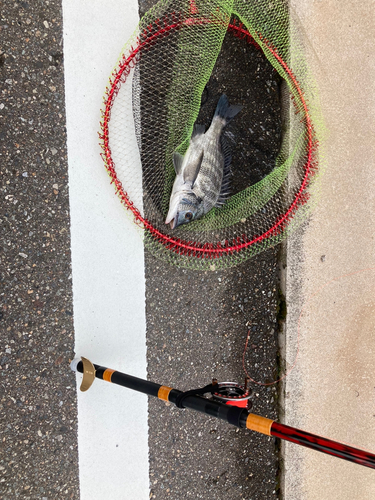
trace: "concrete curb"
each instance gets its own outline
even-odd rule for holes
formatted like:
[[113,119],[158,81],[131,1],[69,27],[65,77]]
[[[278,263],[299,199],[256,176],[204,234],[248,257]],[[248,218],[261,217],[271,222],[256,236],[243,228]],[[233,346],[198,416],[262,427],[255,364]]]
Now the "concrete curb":
[[[375,316],[374,194],[375,183],[373,134],[375,126],[374,76],[375,70],[372,60],[374,45],[374,25],[370,0],[358,4],[299,0],[291,4],[301,20],[308,43],[315,56],[310,58],[318,80],[323,112],[329,132],[325,153],[327,169],[323,179],[320,204],[308,224],[287,242],[286,296],[288,305],[286,332],[286,363],[293,361],[297,347],[297,328],[300,320],[300,345],[298,365],[285,382],[285,419],[287,424],[370,450],[375,450],[374,412],[375,396],[373,370],[375,355],[373,340]],[[283,491],[285,499],[369,499],[375,496],[375,478],[373,472],[365,468],[287,444],[283,451],[285,467]],[[319,61],[319,68],[314,68],[315,61]]]

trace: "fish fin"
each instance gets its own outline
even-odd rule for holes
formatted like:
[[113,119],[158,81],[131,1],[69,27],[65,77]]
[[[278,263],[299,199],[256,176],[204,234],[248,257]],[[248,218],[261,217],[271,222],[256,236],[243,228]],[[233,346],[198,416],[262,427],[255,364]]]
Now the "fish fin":
[[242,110],[243,106],[239,105],[234,105],[230,106],[226,95],[224,93],[220,98],[215,111],[214,117],[218,117],[225,120],[225,126]]
[[205,125],[201,125],[196,123],[194,125],[192,134],[191,139],[197,138],[196,137],[204,134],[205,132]]
[[220,193],[215,205],[215,207],[219,208],[220,207],[224,205],[229,198],[230,196],[230,191],[227,186],[224,191]]
[[225,205],[229,197],[230,192],[224,196],[219,196],[215,205],[216,208],[220,208]]
[[243,108],[243,106],[241,105],[230,105],[228,109],[225,117],[226,119],[226,123],[227,123],[233,119]]
[[219,207],[218,208],[224,205],[230,196],[230,190],[227,185],[227,187],[221,192],[220,192],[219,196],[215,205],[215,207]]
[[218,199],[215,205],[217,207],[223,206],[229,197],[230,193],[230,182],[232,174],[230,167],[231,159],[231,152],[227,142],[223,134],[220,139],[221,150],[224,158],[224,165],[222,182],[220,191]]
[[177,175],[180,175],[182,171],[182,165],[184,157],[179,153],[178,152],[174,152],[173,155],[173,163],[175,171]]
[[224,165],[223,182],[229,168],[229,173],[230,171],[230,167],[232,156],[230,147],[227,140],[224,135],[221,135],[220,140],[221,151],[223,155],[224,159]]
[[192,188],[193,186],[199,173],[203,158],[204,153],[203,149],[202,149],[199,155],[200,156],[197,156],[195,161],[189,161],[188,165],[184,168],[183,175],[183,179],[185,183],[190,183]]
[[226,95],[224,94],[223,93],[219,100],[214,114],[214,117],[217,116],[221,118],[225,118],[229,105],[229,103]]

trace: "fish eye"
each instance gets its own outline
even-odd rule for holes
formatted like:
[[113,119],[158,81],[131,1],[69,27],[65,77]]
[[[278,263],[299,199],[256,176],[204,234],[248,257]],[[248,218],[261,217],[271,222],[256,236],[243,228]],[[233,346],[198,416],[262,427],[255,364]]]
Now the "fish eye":
[[190,220],[192,219],[193,215],[193,213],[191,212],[187,212],[185,215],[185,219]]

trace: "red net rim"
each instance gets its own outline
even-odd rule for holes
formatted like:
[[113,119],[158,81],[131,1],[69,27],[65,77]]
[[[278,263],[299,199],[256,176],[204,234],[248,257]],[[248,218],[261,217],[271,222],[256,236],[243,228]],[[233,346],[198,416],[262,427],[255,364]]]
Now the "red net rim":
[[[299,207],[307,203],[310,194],[306,190],[316,170],[315,152],[318,145],[314,137],[314,129],[303,91],[292,70],[278,53],[277,49],[258,32],[257,37],[282,67],[288,76],[301,102],[304,115],[302,120],[305,124],[307,134],[306,161],[303,167],[304,175],[300,186],[288,208],[267,231],[250,240],[244,235],[235,239],[231,243],[227,240],[224,245],[220,242],[215,244],[211,243],[187,242],[163,233],[144,218],[129,197],[117,175],[109,144],[109,124],[113,103],[120,89],[121,84],[125,82],[130,70],[135,66],[138,53],[145,47],[157,41],[158,37],[165,35],[185,24],[205,24],[213,21],[203,18],[189,18],[182,21],[172,14],[173,22],[168,18],[163,22],[159,19],[155,22],[159,29],[155,32],[152,26],[142,32],[142,41],[139,35],[136,40],[138,45],[130,48],[129,56],[123,55],[122,59],[112,76],[104,98],[104,111],[102,111],[101,131],[99,135],[103,151],[101,155],[109,175],[122,204],[133,213],[136,223],[145,229],[161,244],[167,249],[181,255],[212,259],[240,252],[267,239],[277,235],[284,231]],[[241,23],[231,22],[227,27],[235,36],[246,39],[250,43],[261,49],[252,36]]]

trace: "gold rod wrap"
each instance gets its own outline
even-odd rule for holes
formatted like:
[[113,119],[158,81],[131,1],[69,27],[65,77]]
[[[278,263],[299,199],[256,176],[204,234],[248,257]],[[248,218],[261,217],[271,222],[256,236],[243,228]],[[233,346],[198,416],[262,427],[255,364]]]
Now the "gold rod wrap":
[[158,398],[165,401],[169,401],[169,393],[173,389],[167,386],[161,386],[158,392]]
[[111,380],[112,374],[117,370],[110,369],[106,369],[103,373],[103,380],[108,381],[106,382],[111,382]]
[[260,416],[253,414],[249,414],[246,421],[246,428],[264,434],[271,436],[271,427],[274,421],[270,419]]

